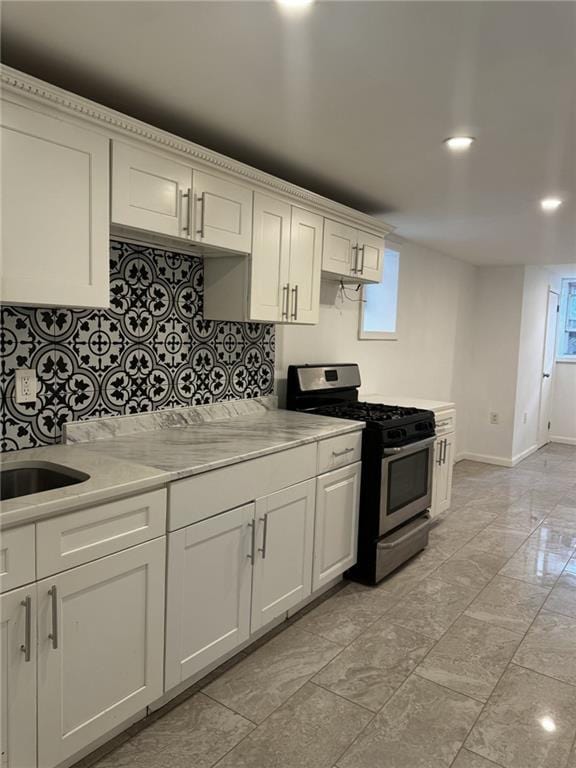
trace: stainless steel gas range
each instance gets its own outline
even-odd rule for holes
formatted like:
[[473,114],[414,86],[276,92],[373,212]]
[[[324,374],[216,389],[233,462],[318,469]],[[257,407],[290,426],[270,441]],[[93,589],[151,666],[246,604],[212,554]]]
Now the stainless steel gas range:
[[427,545],[430,525],[429,509],[432,499],[433,453],[435,437],[434,414],[430,411],[391,405],[360,402],[358,392],[361,383],[359,367],[355,364],[289,366],[287,392],[287,407],[293,410],[308,411],[327,416],[364,421],[366,425],[363,435],[358,563],[346,574],[351,578],[374,585]]

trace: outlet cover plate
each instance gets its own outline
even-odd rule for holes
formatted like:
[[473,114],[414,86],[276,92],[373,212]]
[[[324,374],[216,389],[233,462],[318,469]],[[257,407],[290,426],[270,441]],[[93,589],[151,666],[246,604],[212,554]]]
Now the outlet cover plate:
[[15,379],[16,401],[18,403],[27,403],[36,401],[37,391],[37,382],[36,371],[33,369],[20,368],[15,370]]

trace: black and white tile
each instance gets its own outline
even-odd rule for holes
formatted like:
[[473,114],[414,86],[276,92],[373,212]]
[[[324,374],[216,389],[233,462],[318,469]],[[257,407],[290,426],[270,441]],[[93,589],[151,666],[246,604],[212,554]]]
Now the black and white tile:
[[[2,411],[0,450],[5,451],[59,442],[65,421],[140,412],[270,394],[273,388],[274,354],[274,326],[254,323],[216,322],[203,319],[203,268],[202,259],[133,244],[115,242],[111,243],[111,302],[109,310],[69,309],[65,308],[43,309],[2,305],[0,329],[0,403]],[[23,366],[36,369],[39,387],[36,403],[22,405],[15,402],[14,370]]]

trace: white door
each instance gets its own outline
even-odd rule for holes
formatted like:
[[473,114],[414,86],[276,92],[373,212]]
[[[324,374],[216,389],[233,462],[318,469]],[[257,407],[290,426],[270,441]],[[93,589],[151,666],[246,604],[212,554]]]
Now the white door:
[[347,276],[355,274],[358,267],[357,250],[357,230],[341,223],[325,218],[324,223],[322,270],[338,275]]
[[553,378],[555,367],[556,345],[556,337],[558,317],[559,295],[550,289],[548,293],[545,338],[544,345],[540,401],[538,446],[541,447],[550,441],[550,422],[552,406]]
[[269,322],[279,322],[288,320],[289,297],[290,216],[291,212],[289,204],[272,197],[255,192],[254,199],[253,230],[250,295],[250,320]]
[[166,690],[198,672],[249,638],[250,630],[250,608],[252,573],[254,505],[250,504],[221,514],[170,534],[168,548],[167,614],[166,625]]
[[319,319],[320,287],[322,251],[323,217],[297,207],[292,207],[291,216],[290,251],[290,271],[289,275],[290,293],[290,311],[289,316],[291,321],[304,324],[317,324]]
[[385,243],[383,238],[362,231],[358,231],[358,262],[359,276],[368,281],[380,282],[382,275]]
[[36,764],[36,584],[3,594],[0,598],[0,765],[4,768],[33,768]]
[[109,141],[104,136],[9,102],[2,102],[1,119],[1,186],[2,256],[1,301],[12,304],[100,307],[109,307]]
[[252,632],[262,627],[307,597],[311,592],[312,560],[313,543],[315,480],[310,480],[256,500],[256,550],[254,560],[252,598],[252,615],[251,628]]
[[52,768],[144,708],[163,693],[164,592],[165,582],[165,538],[154,540],[38,582],[38,752],[40,768]]
[[316,590],[335,578],[356,563],[357,557],[359,502],[361,471],[361,462],[348,466],[317,477],[313,571],[312,589]]
[[112,222],[177,237],[188,237],[190,228],[192,173],[191,167],[156,154],[114,140],[112,162]]
[[192,239],[214,246],[247,253],[251,252],[252,228],[252,189],[202,172],[194,171],[194,182],[195,221]]

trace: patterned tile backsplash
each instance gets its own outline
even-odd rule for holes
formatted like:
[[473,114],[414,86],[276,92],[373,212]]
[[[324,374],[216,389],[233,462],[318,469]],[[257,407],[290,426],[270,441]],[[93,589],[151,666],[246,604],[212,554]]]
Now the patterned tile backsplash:
[[[201,259],[148,247],[120,242],[111,242],[111,304],[108,310],[37,308],[1,306],[0,342],[1,452],[60,442],[63,424],[68,421],[139,412],[270,394],[273,388],[274,354],[274,326],[254,323],[218,322],[203,320],[203,264]],[[38,378],[38,396],[34,404],[15,403],[15,368],[35,368]]]

